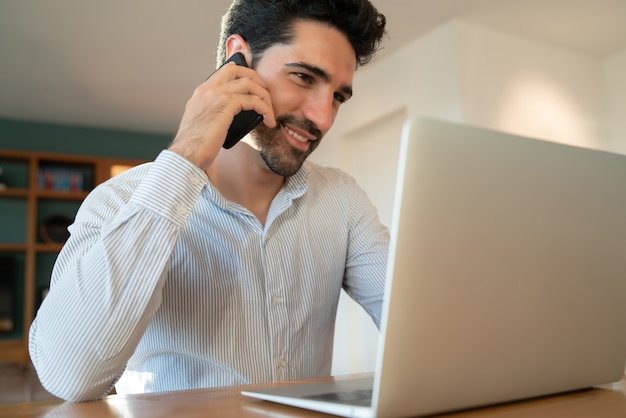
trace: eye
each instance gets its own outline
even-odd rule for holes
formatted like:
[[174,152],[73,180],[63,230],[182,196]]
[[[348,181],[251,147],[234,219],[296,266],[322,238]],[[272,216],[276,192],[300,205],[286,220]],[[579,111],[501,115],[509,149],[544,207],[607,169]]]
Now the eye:
[[293,73],[294,76],[299,80],[305,84],[313,84],[314,82],[314,78],[308,74],[304,73]]
[[335,93],[334,98],[335,100],[341,104],[345,103],[350,98],[345,95],[341,93]]

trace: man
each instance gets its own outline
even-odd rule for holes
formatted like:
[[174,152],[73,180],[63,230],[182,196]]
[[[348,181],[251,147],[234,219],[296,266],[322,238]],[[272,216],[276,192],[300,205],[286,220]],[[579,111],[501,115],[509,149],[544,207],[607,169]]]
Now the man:
[[[118,393],[161,391],[314,377],[330,374],[335,315],[342,287],[380,324],[389,235],[363,191],[345,173],[304,162],[330,128],[341,105],[351,98],[353,72],[372,57],[384,33],[385,18],[366,0],[285,1],[235,0],[224,19],[218,60],[222,61],[240,51],[252,68],[229,64],[222,67],[192,93],[173,143],[154,162],[132,169],[96,188],[84,202],[71,229],[71,235],[54,268],[50,291],[30,330],[30,354],[44,387],[57,396],[74,401],[100,398],[116,386]],[[233,148],[221,148],[233,117],[243,110],[253,110],[263,116],[263,123]]]

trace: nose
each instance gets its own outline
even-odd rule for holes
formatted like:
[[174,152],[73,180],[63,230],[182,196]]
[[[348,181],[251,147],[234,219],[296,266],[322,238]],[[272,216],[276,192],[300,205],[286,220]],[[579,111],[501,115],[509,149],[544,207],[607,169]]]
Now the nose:
[[305,101],[302,110],[304,118],[305,118],[316,124],[317,128],[325,134],[331,127],[336,116],[337,110],[334,106],[334,93],[322,92],[316,92],[309,95]]

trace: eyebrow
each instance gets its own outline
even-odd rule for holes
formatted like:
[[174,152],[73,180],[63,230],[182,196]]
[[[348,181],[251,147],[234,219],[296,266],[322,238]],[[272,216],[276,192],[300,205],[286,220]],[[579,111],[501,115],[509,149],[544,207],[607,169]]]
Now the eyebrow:
[[[329,82],[331,78],[329,74],[321,68],[306,63],[300,62],[295,63],[289,63],[284,65],[289,68],[294,68],[303,69],[308,71],[316,75],[326,82]],[[347,95],[349,99],[353,96],[353,91],[352,87],[347,85],[340,87],[340,91]]]

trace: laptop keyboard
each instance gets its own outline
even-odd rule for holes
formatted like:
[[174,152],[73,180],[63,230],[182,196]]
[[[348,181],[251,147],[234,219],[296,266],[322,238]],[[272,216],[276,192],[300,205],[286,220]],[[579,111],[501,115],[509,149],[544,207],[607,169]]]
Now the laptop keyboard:
[[315,400],[335,402],[345,404],[363,406],[370,406],[372,398],[372,389],[363,389],[361,390],[348,391],[305,396],[305,398]]

